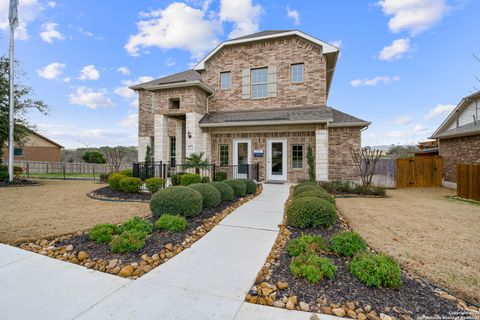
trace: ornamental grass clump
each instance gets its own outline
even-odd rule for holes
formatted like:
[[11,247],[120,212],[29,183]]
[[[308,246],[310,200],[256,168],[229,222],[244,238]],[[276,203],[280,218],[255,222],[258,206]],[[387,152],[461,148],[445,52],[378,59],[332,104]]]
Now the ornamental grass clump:
[[111,242],[113,235],[114,235],[118,232],[117,227],[116,225],[112,224],[98,224],[93,227],[89,233],[89,239],[96,242],[100,244],[104,243],[108,243]]
[[246,194],[246,184],[242,181],[241,180],[228,179],[223,181],[223,183],[225,183],[229,185],[234,191],[235,196],[237,196],[244,197]]
[[257,189],[257,184],[251,179],[241,179],[240,181],[244,182],[246,186],[246,193],[249,194],[255,194]]
[[221,195],[219,191],[213,186],[208,184],[209,183],[197,183],[189,185],[189,188],[191,188],[197,191],[201,194],[203,198],[202,205],[203,208],[209,208],[214,207],[220,204],[221,202]]
[[156,221],[156,225],[158,229],[173,232],[182,232],[188,229],[188,224],[187,220],[183,217],[179,215],[176,215],[164,214]]
[[313,284],[320,282],[322,279],[326,278],[331,279],[335,278],[336,273],[337,269],[335,265],[328,258],[320,257],[313,253],[304,253],[293,259],[290,265],[290,269],[292,273],[295,277],[299,277],[304,278],[308,281]]
[[325,240],[320,236],[312,235],[308,235],[302,234],[300,237],[290,240],[288,244],[286,249],[289,256],[298,256],[302,254],[310,252],[311,253],[317,253],[317,254],[326,249]]
[[202,209],[203,197],[199,192],[191,188],[183,186],[172,186],[165,189],[161,189],[152,196],[150,202],[150,208],[153,215],[157,218],[164,214],[181,215],[181,216],[190,217],[198,215]]
[[302,198],[294,199],[288,206],[286,210],[287,220],[287,224],[294,227],[302,228],[323,226],[328,227],[332,226],[335,222],[337,217],[335,206],[328,201],[315,197],[304,197]]
[[233,188],[229,186],[229,185],[222,182],[211,182],[208,184],[216,188],[220,193],[222,201],[230,201],[234,200],[235,196]]
[[349,271],[362,282],[369,286],[374,287],[399,288],[402,284],[401,269],[393,258],[383,254],[363,253],[355,256],[348,266]]
[[153,194],[165,186],[165,180],[161,178],[149,178],[145,180],[145,185],[148,191],[152,194]]
[[348,231],[338,233],[331,238],[331,247],[333,251],[337,254],[341,256],[347,256],[352,257],[355,253],[363,251],[367,249],[367,246],[365,242],[362,238],[358,233],[349,231]]

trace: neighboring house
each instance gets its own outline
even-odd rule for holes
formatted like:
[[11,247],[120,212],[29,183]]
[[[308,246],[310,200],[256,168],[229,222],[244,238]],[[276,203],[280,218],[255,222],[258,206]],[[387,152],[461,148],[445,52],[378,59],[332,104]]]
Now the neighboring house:
[[339,52],[338,48],[297,30],[272,30],[257,33],[222,42],[190,70],[189,70],[130,87],[139,93],[139,162],[144,160],[147,145],[153,145],[155,161],[182,163],[189,154],[205,151],[209,161],[219,166],[259,163],[261,180],[295,181],[307,178],[307,146],[311,145],[315,155],[317,180],[342,179],[357,180],[357,176],[349,149],[361,147],[361,130],[370,123],[327,106],[327,101]]
[[447,184],[456,183],[456,164],[465,164],[480,163],[480,124],[479,120],[480,110],[480,91],[463,98],[453,111],[433,134],[431,138],[439,140],[439,153],[443,158],[443,176],[444,180]]
[[[38,133],[31,131],[26,138],[23,145],[14,145],[14,161],[22,160],[26,161],[59,162],[61,161],[61,149],[64,147],[57,143]],[[8,159],[8,147],[5,145],[3,149],[3,158],[4,160]]]

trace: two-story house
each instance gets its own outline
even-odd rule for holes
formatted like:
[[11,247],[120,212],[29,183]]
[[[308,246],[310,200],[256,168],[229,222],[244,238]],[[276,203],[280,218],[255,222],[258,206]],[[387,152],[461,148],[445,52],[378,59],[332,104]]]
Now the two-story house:
[[257,33],[222,42],[192,69],[131,87],[139,93],[139,134],[138,159],[143,162],[147,145],[153,145],[155,161],[183,163],[185,157],[192,153],[205,152],[209,161],[219,166],[259,163],[260,180],[296,181],[308,177],[308,169],[306,156],[308,145],[312,146],[315,157],[316,180],[357,179],[349,148],[361,146],[361,130],[371,123],[326,106],[339,52],[338,48],[297,30],[271,30]]

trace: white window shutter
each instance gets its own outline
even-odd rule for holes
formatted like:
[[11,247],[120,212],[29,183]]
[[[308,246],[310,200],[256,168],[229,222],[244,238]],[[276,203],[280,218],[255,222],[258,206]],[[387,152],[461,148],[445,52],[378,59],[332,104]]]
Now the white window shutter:
[[242,99],[250,99],[250,94],[251,96],[250,89],[250,69],[243,69],[242,72]]
[[276,66],[269,66],[268,69],[268,97],[276,97],[277,95],[277,70]]

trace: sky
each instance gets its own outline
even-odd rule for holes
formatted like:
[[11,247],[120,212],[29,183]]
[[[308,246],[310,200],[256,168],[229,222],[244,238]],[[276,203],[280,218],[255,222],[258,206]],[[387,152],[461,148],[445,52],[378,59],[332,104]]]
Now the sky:
[[[362,134],[362,145],[414,144],[428,137],[462,98],[480,88],[480,63],[473,55],[480,57],[480,0],[327,0],[285,1],[236,0],[132,1],[93,0],[74,1],[19,0],[20,24],[16,31],[15,56],[27,76],[21,81],[34,89],[36,96],[52,107],[47,117],[34,112],[28,115],[38,131],[68,148],[110,145],[136,145],[138,110],[136,94],[127,86],[188,69],[223,40],[267,29],[298,29],[341,48],[328,101],[328,105],[373,123]],[[8,0],[0,0],[0,54],[8,56]]]

